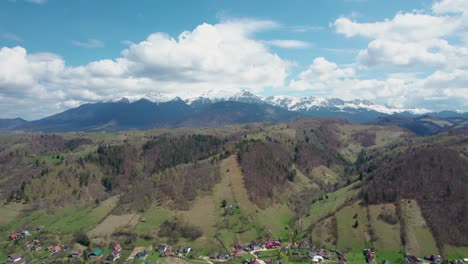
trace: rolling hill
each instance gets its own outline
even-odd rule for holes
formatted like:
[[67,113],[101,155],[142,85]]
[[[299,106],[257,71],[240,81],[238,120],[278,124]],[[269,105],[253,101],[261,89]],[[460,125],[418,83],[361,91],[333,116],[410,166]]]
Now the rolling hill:
[[[325,119],[300,119],[285,123],[252,123],[219,127],[219,121],[207,120],[218,127],[161,129],[140,131],[9,135],[0,136],[0,196],[5,202],[0,211],[7,219],[2,221],[0,258],[19,250],[34,259],[39,255],[7,241],[9,232],[45,224],[45,231],[37,236],[46,244],[66,244],[74,241],[73,234],[81,230],[89,235],[93,247],[105,247],[112,241],[120,242],[126,249],[165,242],[176,245],[190,244],[200,254],[208,255],[213,251],[226,249],[235,243],[276,238],[286,241],[308,241],[316,246],[335,248],[346,251],[351,263],[361,263],[363,247],[374,247],[379,260],[388,259],[397,263],[405,252],[419,256],[440,253],[453,258],[467,252],[466,227],[462,222],[467,219],[466,200],[466,164],[468,144],[467,134],[462,131],[452,131],[429,137],[419,137],[408,131],[394,126],[358,125],[345,120]],[[264,106],[265,115],[280,116],[275,121],[297,117],[270,106]],[[241,103],[235,103],[231,106],[224,104],[214,106],[228,108],[233,120],[252,121],[230,111]]]

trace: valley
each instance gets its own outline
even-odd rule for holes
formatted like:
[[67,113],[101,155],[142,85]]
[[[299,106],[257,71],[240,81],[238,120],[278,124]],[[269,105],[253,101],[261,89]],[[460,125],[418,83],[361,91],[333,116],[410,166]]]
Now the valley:
[[[117,263],[171,263],[175,260],[167,250],[156,250],[161,245],[169,245],[180,263],[211,263],[218,262],[241,263],[246,259],[258,258],[264,261],[288,263],[309,262],[316,256],[331,258],[325,262],[338,263],[345,255],[346,263],[365,263],[364,249],[373,249],[377,262],[404,263],[404,254],[419,257],[441,254],[445,259],[458,259],[468,256],[467,220],[468,134],[455,130],[428,137],[419,137],[405,129],[394,126],[364,125],[338,119],[322,119],[304,118],[282,123],[248,123],[206,128],[169,128],[115,132],[95,132],[41,133],[0,136],[0,227],[0,260],[17,253],[31,262],[40,261],[60,263],[70,261],[96,262],[110,256],[115,245],[121,247]],[[127,260],[136,247],[136,253],[148,251],[143,260]],[[24,242],[40,240],[41,249],[36,251]],[[31,233],[23,238],[11,239],[10,235],[25,230]],[[80,252],[79,258],[71,257],[73,252]],[[250,250],[259,253],[256,258]]]

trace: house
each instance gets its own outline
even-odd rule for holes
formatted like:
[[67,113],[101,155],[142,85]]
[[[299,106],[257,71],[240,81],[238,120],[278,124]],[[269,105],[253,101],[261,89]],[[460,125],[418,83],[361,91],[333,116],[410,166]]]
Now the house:
[[109,256],[108,255],[108,260],[111,260],[109,261],[114,262],[120,258],[120,252],[113,250]]
[[252,248],[250,243],[246,243],[245,245],[244,243],[243,249],[244,251],[249,252],[253,250],[253,248]]
[[166,244],[162,244],[158,246],[157,251],[162,253],[163,252],[167,252],[165,251],[169,248],[168,247]]
[[146,258],[148,254],[148,253],[145,249],[145,251],[138,252],[135,256],[135,258],[133,259],[138,260],[142,260],[146,259]]
[[369,264],[374,264],[375,262],[375,253],[370,249],[365,249],[364,248],[363,253],[366,258],[366,262]]
[[74,251],[68,256],[71,258],[80,258],[82,256],[82,252],[80,251]]
[[304,241],[299,244],[299,248],[306,249],[310,248],[309,247],[309,243],[306,241]]
[[230,255],[224,252],[221,252],[217,254],[216,258],[219,259],[226,260],[230,258]]
[[234,246],[236,250],[242,250],[243,246],[239,241],[235,246]]
[[277,241],[270,241],[266,243],[265,246],[267,249],[271,249],[277,247],[281,247],[281,242]]
[[321,256],[323,258],[328,260],[331,259],[331,256],[329,252],[325,249],[319,249],[317,255]]
[[122,249],[122,248],[120,244],[116,243],[116,245],[115,243],[112,249],[114,251],[120,253]]
[[312,262],[315,263],[321,263],[325,260],[324,259],[322,256],[316,255],[314,257],[313,255]]
[[15,233],[11,233],[9,236],[10,241],[11,240],[15,240],[19,239],[19,235],[16,231]]
[[40,240],[36,239],[32,239],[34,240],[30,240],[24,243],[24,247],[29,248],[27,247],[31,247],[31,251],[39,251],[43,248],[41,248],[41,244]]
[[186,246],[184,247],[183,247],[180,249],[180,253],[185,254],[189,254],[191,250],[191,248],[187,246]]
[[339,264],[347,264],[347,259],[345,255],[340,253],[338,258],[339,260]]
[[42,249],[42,248],[40,244],[36,244],[38,245],[34,245],[31,249],[31,251],[35,252],[43,250]]
[[257,250],[261,249],[261,247],[259,243],[255,241],[251,241],[250,244],[250,248],[253,250]]
[[28,248],[32,246],[33,244],[33,240],[30,240],[26,241],[23,245],[23,247]]
[[88,253],[88,257],[93,258],[97,257],[101,257],[103,254],[101,249],[95,249],[94,251],[89,254]]
[[160,253],[160,257],[170,257],[174,256],[174,253],[172,252],[172,248],[168,246],[167,246],[165,251],[163,251]]
[[25,263],[25,260],[24,260],[22,255],[18,254],[14,254],[7,257],[7,262],[6,262],[7,264],[12,263]]
[[49,248],[49,250],[51,253],[51,255],[53,255],[59,252],[62,248],[61,246],[57,245],[55,246],[53,246]]
[[254,260],[251,260],[247,263],[252,264],[263,264],[265,263],[261,260],[257,259],[252,259]]

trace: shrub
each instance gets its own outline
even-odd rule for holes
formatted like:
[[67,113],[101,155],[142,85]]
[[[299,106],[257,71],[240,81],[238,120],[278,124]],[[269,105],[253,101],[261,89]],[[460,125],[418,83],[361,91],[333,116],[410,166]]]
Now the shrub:
[[88,236],[87,235],[83,230],[78,230],[74,235],[74,240],[75,242],[87,247],[90,245],[90,241]]

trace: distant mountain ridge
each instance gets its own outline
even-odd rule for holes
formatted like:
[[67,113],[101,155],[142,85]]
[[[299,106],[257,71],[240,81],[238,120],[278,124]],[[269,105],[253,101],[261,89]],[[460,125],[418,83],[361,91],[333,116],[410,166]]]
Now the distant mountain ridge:
[[[291,96],[260,96],[247,91],[242,91],[231,96],[225,97],[202,96],[185,100],[179,97],[173,97],[163,94],[149,94],[143,98],[137,100],[126,98],[119,98],[111,101],[85,104],[48,117],[32,121],[26,121],[22,119],[0,119],[0,133],[92,131],[117,131],[121,130],[182,127],[212,127],[225,125],[258,122],[286,122],[304,117],[336,118],[345,119],[359,123],[367,123],[405,127],[419,135],[433,135],[454,128],[466,131],[468,113],[445,111],[438,113],[432,113],[425,109],[399,109],[375,104],[369,101],[357,99],[349,101],[310,96],[295,97]],[[424,115],[433,119],[423,119]]]

